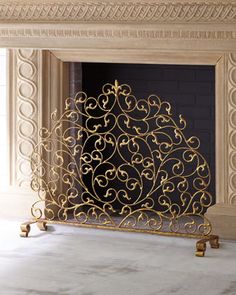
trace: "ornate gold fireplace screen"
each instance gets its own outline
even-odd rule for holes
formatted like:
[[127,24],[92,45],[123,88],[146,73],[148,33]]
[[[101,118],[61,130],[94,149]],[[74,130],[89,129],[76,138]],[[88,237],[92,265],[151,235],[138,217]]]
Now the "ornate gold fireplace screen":
[[46,223],[61,223],[110,229],[134,231],[203,238],[197,244],[196,256],[204,256],[207,240],[213,248],[219,248],[218,237],[210,234],[212,230],[210,221],[203,215],[212,203],[212,196],[207,190],[211,180],[209,165],[199,152],[200,142],[198,138],[194,136],[186,138],[183,132],[186,127],[186,122],[181,114],[176,121],[172,116],[170,104],[155,95],[151,95],[146,99],[138,99],[132,94],[130,86],[125,84],[119,85],[116,80],[114,85],[106,84],[102,87],[102,92],[97,98],[89,97],[83,92],[77,93],[75,97],[66,99],[64,112],[60,115],[56,111],[51,114],[52,125],[50,129],[42,128],[40,132],[40,141],[34,149],[31,160],[32,168],[32,189],[38,192],[38,200],[33,204],[31,210],[34,219],[21,225],[21,236],[28,236],[30,229],[30,224],[36,222],[41,230],[47,230]]

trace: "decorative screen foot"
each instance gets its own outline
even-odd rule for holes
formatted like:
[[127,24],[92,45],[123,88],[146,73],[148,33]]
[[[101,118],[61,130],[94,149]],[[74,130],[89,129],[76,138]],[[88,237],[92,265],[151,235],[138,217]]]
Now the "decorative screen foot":
[[37,224],[38,228],[42,231],[47,231],[47,226],[45,221],[38,221]]
[[211,248],[218,249],[219,247],[219,237],[216,235],[209,235],[211,236],[202,239],[198,241],[197,240],[196,246],[196,250],[195,255],[198,257],[205,257],[206,245],[208,241],[211,247]]
[[220,244],[219,243],[219,236],[215,235],[211,235],[210,238],[209,242],[211,247],[211,248],[218,249]]
[[21,229],[20,236],[23,237],[28,237],[31,227],[29,226],[32,224],[37,223],[38,228],[42,231],[47,231],[47,226],[45,221],[27,221],[29,222],[25,222],[21,224],[20,229]]
[[36,222],[28,221],[30,222],[25,222],[21,224],[20,229],[21,230],[20,235],[22,237],[28,237],[31,227],[29,226],[34,223]]

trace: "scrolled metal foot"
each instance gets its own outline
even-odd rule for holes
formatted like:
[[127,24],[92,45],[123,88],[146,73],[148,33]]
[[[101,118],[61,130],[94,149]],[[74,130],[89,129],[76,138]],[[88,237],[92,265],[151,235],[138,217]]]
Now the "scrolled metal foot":
[[46,222],[44,221],[27,221],[29,222],[25,222],[21,224],[20,229],[21,229],[20,236],[23,237],[28,237],[31,227],[29,226],[32,224],[37,223],[38,228],[43,231],[46,231],[47,229]]
[[37,224],[38,228],[42,231],[47,231],[47,226],[45,221],[38,221]]
[[21,230],[20,235],[22,237],[28,237],[29,231],[30,233],[30,228],[31,230],[30,225],[31,223],[26,222],[22,224],[21,223],[20,230]]
[[197,242],[196,245],[196,250],[195,255],[198,257],[203,257],[205,256],[206,246],[206,242],[202,240],[201,240]]
[[219,247],[219,237],[215,235],[211,235],[209,236],[198,241],[197,241],[196,245],[196,249],[195,256],[200,257],[205,257],[206,245],[208,241],[211,247],[211,248],[218,249]]
[[209,242],[211,247],[211,248],[218,249],[219,247],[219,237],[215,235],[211,235],[210,238]]

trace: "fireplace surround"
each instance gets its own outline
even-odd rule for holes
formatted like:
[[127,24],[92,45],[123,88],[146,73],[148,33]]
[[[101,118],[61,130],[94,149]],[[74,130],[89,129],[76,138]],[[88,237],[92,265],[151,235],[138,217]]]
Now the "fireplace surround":
[[[68,62],[101,62],[205,65],[215,65],[216,100],[216,204],[208,209],[207,215],[211,220],[215,233],[224,238],[236,238],[236,119],[236,5],[234,1],[182,1],[174,2],[169,0],[119,3],[108,1],[75,1],[68,3],[61,1],[46,1],[36,6],[32,0],[15,2],[0,1],[0,46],[9,48],[9,96],[10,122],[9,126],[10,142],[10,159],[11,185],[15,187],[15,192],[10,194],[11,202],[15,204],[18,216],[26,216],[28,209],[34,198],[33,194],[27,191],[30,179],[29,157],[33,147],[38,141],[38,129],[42,126],[50,126],[50,112],[55,108],[61,110],[62,106],[58,97],[63,98],[67,90]],[[9,196],[0,198],[3,209],[9,201]]]

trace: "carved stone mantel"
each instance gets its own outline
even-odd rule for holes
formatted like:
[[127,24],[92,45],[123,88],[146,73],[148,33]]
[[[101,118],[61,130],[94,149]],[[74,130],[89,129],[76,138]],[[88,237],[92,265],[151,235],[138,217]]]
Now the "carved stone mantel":
[[[67,61],[91,61],[190,64],[204,64],[214,65],[216,69],[216,189],[217,204],[209,209],[208,215],[211,219],[216,233],[225,238],[236,238],[236,1],[218,0],[179,1],[165,0],[124,1],[120,2],[112,0],[82,1],[45,0],[35,4],[35,0],[24,0],[12,1],[0,0],[0,46],[10,48],[9,57],[10,132],[11,154],[11,183],[18,187],[28,187],[30,178],[29,157],[33,145],[37,140],[37,131],[40,126],[48,123],[45,100],[50,100],[48,107],[56,106],[60,108],[56,99],[56,95],[52,95],[57,88],[59,97],[63,92],[61,85],[65,65]],[[55,64],[57,68],[57,75],[53,75],[49,65]],[[29,211],[26,205],[24,210],[15,214],[25,216]],[[29,203],[29,194],[24,202]]]
[[78,0],[70,1],[56,0],[44,0],[36,4],[34,0],[16,0],[12,1],[0,0],[0,36],[1,46],[10,47],[59,48],[124,48],[158,48],[162,50],[191,50],[193,47],[198,50],[231,50],[235,47],[236,33],[236,1],[203,0],[193,1],[182,0],[178,1],[166,0],[127,1],[101,0],[94,1]]
[[176,1],[170,0],[120,1],[104,0],[78,0],[71,1],[59,0],[44,0],[37,3],[33,0],[3,1],[0,2],[0,21],[31,22],[63,22],[67,23],[78,22],[110,22],[115,23],[134,22],[139,23],[143,22],[162,23],[166,22],[173,23],[181,23],[185,22],[192,23],[235,23],[236,19],[236,5],[235,1],[221,0],[204,0],[192,1],[180,0]]

